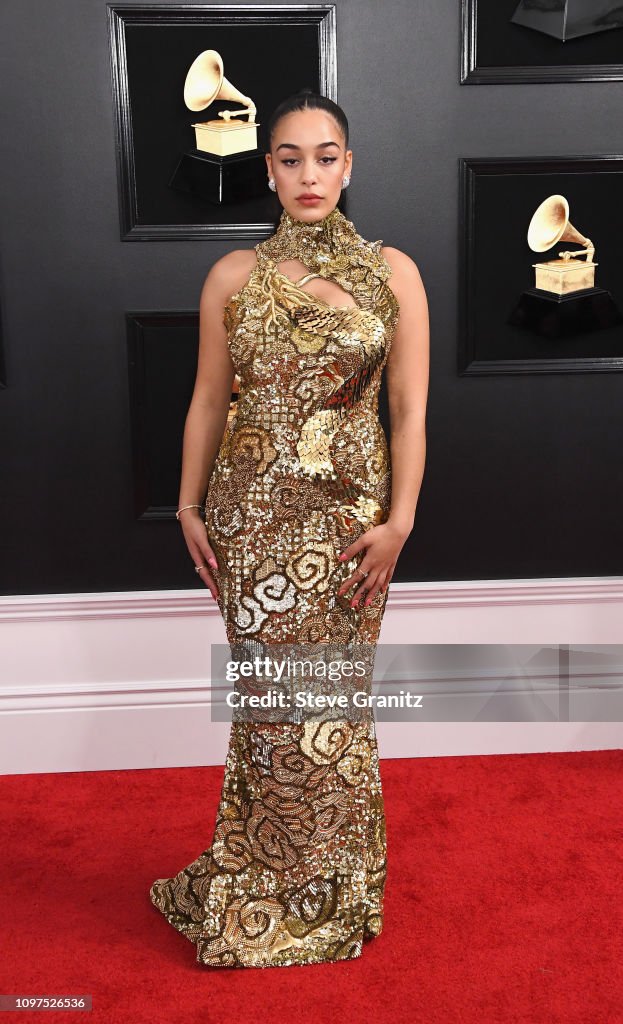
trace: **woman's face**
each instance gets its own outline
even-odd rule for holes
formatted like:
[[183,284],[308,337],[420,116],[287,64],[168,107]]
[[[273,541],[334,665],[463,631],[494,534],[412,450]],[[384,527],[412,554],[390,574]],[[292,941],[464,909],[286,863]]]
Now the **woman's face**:
[[[283,207],[294,219],[312,222],[323,218],[335,208],[340,198],[343,176],[350,173],[352,161],[352,150],[345,150],[344,138],[337,123],[328,112],[317,109],[304,109],[283,116],[276,125],[270,151],[266,156],[268,171],[275,181],[276,192]],[[305,203],[302,198],[306,193],[320,197],[316,201]]]

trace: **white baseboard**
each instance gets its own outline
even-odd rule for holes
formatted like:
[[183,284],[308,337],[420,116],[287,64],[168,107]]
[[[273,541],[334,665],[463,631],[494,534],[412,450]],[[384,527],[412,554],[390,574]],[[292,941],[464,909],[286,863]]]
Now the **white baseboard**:
[[[227,642],[219,612],[206,590],[17,596],[0,598],[0,648],[2,655],[0,682],[0,772],[7,774],[224,764],[230,725],[211,720],[210,645]],[[392,585],[379,643],[437,644],[582,645],[591,651],[623,641],[623,577],[567,579],[467,581]],[[622,748],[623,724],[610,719],[608,696],[600,687],[588,693],[591,722],[536,721],[378,722],[377,728],[382,758]],[[472,687],[474,700],[482,700],[487,691]]]

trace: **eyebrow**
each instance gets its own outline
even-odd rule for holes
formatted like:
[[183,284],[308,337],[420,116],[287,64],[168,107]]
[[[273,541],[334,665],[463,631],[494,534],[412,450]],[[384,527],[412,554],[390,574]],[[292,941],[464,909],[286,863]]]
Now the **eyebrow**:
[[[282,143],[277,147],[277,151],[283,148],[294,149],[299,150],[302,148],[295,144],[286,143]],[[319,143],[316,148],[325,148],[329,146],[339,146],[337,142],[331,141]]]

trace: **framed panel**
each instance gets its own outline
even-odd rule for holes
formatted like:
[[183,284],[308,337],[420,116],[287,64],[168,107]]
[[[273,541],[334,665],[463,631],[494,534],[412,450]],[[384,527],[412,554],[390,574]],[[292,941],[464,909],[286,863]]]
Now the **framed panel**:
[[7,387],[7,382],[4,349],[4,330],[3,323],[2,310],[0,307],[0,390],[1,390]]
[[462,33],[460,78],[461,84],[570,82],[593,81],[618,81],[623,79],[623,8],[619,0],[461,0]]
[[[128,359],[134,514],[138,520],[173,519],[178,506],[184,426],[195,384],[199,344],[199,311],[132,311],[125,314]],[[236,373],[233,380],[230,407],[223,433],[229,429],[237,411],[239,379]]]
[[[337,92],[335,5],[254,5],[107,4],[116,141],[121,237],[124,241],[263,238],[271,233],[278,210],[275,197],[268,188],[264,153],[267,148],[267,119],[284,97],[306,85],[336,101]],[[215,79],[202,77],[198,106],[188,107],[185,97],[186,77],[200,55],[215,51],[221,64],[221,85],[210,91],[207,84]],[[197,147],[210,133],[192,126],[216,121],[206,145],[224,147],[225,152],[201,152]],[[257,130],[252,134],[241,97],[252,100]],[[218,116],[229,111],[238,130],[227,139],[223,124],[231,118]]]
[[[620,198],[623,187],[623,156],[617,155],[538,158],[459,159],[460,195],[460,326],[458,372],[462,375],[622,371],[623,367],[623,280],[619,240],[623,226]],[[581,243],[548,236],[539,252],[528,245],[527,231],[541,204],[555,194],[564,197],[568,204],[568,221],[580,236],[588,236],[595,248],[594,267],[587,265],[590,255],[579,255],[561,267],[560,251],[582,253]],[[555,260],[558,277],[594,272],[594,287],[574,286],[568,294],[558,296],[539,285],[534,265]],[[535,306],[544,312],[538,322],[525,314]]]
[[154,312],[126,312],[132,447],[134,513],[138,520],[173,519],[178,505],[184,425],[194,386],[197,363],[199,336],[199,315],[198,311]]

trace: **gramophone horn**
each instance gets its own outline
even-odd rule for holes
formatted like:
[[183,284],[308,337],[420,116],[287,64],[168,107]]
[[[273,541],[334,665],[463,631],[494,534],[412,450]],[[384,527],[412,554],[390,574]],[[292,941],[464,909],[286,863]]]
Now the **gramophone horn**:
[[539,252],[545,251],[561,240],[576,242],[582,245],[590,244],[590,240],[581,234],[569,221],[569,207],[568,202],[564,196],[555,194],[550,196],[540,204],[533,215],[529,225],[527,237],[528,243],[533,250]]
[[190,67],[187,74],[184,87],[184,101],[189,110],[198,111],[204,109],[216,100],[232,100],[240,103],[255,113],[256,108],[251,99],[243,94],[231,84],[228,79],[224,77],[222,58],[217,51],[209,49],[199,54]]

